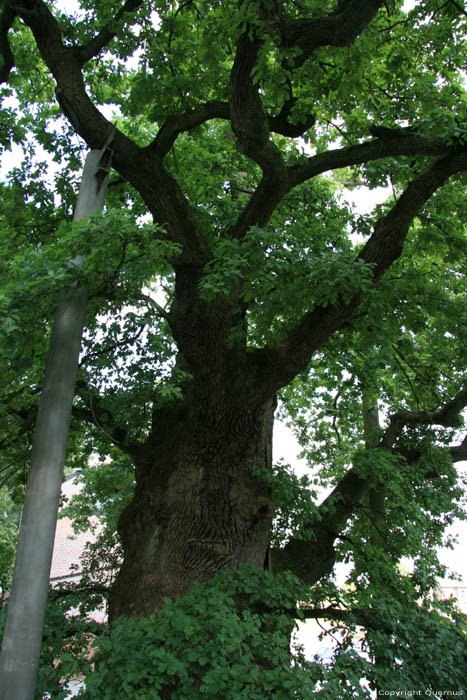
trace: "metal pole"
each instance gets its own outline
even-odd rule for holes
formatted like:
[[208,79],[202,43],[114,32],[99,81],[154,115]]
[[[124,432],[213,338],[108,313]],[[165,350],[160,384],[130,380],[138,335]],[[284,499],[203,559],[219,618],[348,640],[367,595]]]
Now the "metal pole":
[[[61,293],[56,310],[33,443],[22,518],[0,660],[0,700],[33,700],[37,677],[55,533],[69,425],[87,300],[86,291],[70,289]],[[90,151],[85,162],[79,194],[74,215],[74,222],[103,208],[112,151],[107,147],[102,151]],[[74,265],[82,265],[84,260],[73,260]]]

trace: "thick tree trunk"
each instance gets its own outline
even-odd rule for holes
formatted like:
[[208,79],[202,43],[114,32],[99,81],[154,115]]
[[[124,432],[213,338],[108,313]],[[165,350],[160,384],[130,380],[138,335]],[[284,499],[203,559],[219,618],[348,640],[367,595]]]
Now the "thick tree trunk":
[[239,399],[204,395],[203,400],[192,398],[175,407],[159,411],[152,455],[138,461],[136,472],[136,488],[133,500],[121,516],[119,524],[124,550],[124,561],[113,591],[110,614],[112,620],[122,615],[145,616],[160,609],[164,598],[184,595],[194,581],[208,581],[222,569],[237,570],[242,563],[263,568],[270,538],[273,507],[268,486],[257,473],[271,468],[271,449],[274,401],[270,400],[259,407]]

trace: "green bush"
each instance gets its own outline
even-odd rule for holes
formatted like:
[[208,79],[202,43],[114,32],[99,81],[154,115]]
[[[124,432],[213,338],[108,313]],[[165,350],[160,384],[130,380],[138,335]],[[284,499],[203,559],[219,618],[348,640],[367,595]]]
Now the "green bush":
[[[312,697],[314,665],[290,654],[289,641],[294,619],[284,609],[284,582],[266,572],[249,572],[237,579],[229,572],[221,573],[210,586],[196,582],[185,597],[168,602],[160,613],[147,619],[120,618],[107,635],[96,642],[95,668],[86,678],[86,688],[78,697],[82,700],[157,700],[169,698],[173,700],[241,700],[273,700],[289,700],[295,697],[304,700]],[[262,578],[263,611],[255,610],[254,591],[259,591],[257,578]],[[280,593],[282,601],[282,611],[278,606]]]

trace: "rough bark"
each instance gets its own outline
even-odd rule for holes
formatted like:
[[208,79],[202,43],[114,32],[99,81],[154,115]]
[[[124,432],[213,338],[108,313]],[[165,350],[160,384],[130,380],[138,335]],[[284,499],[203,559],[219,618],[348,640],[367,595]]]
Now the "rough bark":
[[111,618],[125,615],[147,615],[163,607],[163,598],[183,595],[194,581],[208,581],[222,569],[237,570],[242,563],[263,567],[269,542],[273,507],[268,487],[258,474],[260,470],[270,469],[272,428],[274,406],[272,400],[258,407],[249,401],[230,396],[218,397],[213,394],[184,401],[175,409],[163,411],[157,422],[158,428],[153,437],[153,450],[150,456],[137,462],[135,497],[120,518],[119,529],[126,555],[114,589],[111,602]]

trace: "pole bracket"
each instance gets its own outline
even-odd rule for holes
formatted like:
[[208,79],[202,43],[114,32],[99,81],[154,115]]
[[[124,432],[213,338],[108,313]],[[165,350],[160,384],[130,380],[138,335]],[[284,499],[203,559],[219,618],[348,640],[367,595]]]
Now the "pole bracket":
[[109,146],[112,143],[116,133],[116,125],[111,125],[107,138],[101,151],[101,154],[97,166],[96,174],[97,184],[97,192],[99,192],[105,179],[109,174],[110,172],[113,154],[113,149]]

